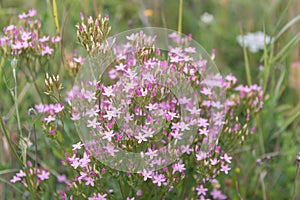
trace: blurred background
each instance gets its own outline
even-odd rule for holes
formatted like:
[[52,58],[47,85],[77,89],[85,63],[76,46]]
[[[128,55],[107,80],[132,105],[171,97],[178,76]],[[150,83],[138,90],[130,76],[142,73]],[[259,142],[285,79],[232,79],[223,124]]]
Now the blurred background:
[[[266,98],[265,109],[257,119],[257,133],[241,149],[237,149],[234,153],[234,169],[230,177],[224,178],[225,190],[231,199],[239,199],[243,197],[247,199],[290,199],[293,191],[296,169],[295,157],[300,148],[299,104],[300,76],[300,45],[298,44],[291,48],[285,58],[272,69],[270,83],[266,91]],[[237,77],[241,83],[246,84],[245,64],[243,50],[237,40],[237,36],[252,32],[264,32],[271,37],[275,36],[292,19],[299,18],[300,10],[300,0],[183,0],[182,32],[186,34],[192,34],[194,39],[204,47],[209,54],[216,48],[216,63],[220,71],[224,75],[232,73]],[[75,48],[79,53],[85,54],[77,41],[75,25],[80,22],[80,11],[86,16],[104,15],[108,14],[111,22],[112,30],[112,35],[129,29],[148,26],[162,27],[177,30],[178,26],[179,0],[66,0],[57,2],[58,16],[61,32],[63,51],[65,55],[72,55]],[[55,35],[55,25],[52,13],[52,0],[0,0],[0,29],[10,24],[19,14],[33,8],[38,10],[38,19],[41,19],[43,32],[51,35]],[[254,53],[248,51],[249,64],[253,83],[261,84],[263,66],[263,50]],[[280,38],[275,44],[275,53],[280,51],[300,30],[300,24],[298,19]],[[0,170],[7,170],[15,167],[6,144],[3,139],[0,143]],[[11,100],[5,91],[5,86],[0,87],[1,96],[0,109],[4,116],[9,116],[11,104]],[[31,99],[21,104],[20,109],[26,119],[28,107],[40,102],[31,95],[24,94],[24,99]],[[9,193],[10,187],[4,180],[9,180],[11,174],[7,173],[0,174],[0,198],[4,192]],[[63,75],[64,71],[60,59],[56,55],[56,66],[52,68]],[[10,130],[16,130],[13,118],[8,125]],[[48,151],[42,152],[44,158],[54,149]],[[66,83],[66,91],[71,84]],[[278,92],[275,98],[273,90]]]

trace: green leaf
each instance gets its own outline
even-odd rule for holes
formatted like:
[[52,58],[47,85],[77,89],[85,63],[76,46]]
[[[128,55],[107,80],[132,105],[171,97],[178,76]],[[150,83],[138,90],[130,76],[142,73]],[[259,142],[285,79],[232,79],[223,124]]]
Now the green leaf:
[[278,33],[275,37],[275,40],[279,39],[280,36],[283,35],[284,32],[288,30],[286,29],[288,29],[295,24],[300,20],[300,15],[297,16],[288,22]]

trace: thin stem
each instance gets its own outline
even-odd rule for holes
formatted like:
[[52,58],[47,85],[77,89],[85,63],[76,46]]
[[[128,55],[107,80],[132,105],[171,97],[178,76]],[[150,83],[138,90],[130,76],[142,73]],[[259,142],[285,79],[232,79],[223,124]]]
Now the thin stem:
[[245,63],[245,68],[247,81],[248,85],[251,85],[252,84],[251,80],[251,76],[249,64],[249,60],[247,50],[245,45],[244,36],[241,24],[240,26],[240,30],[243,40],[242,39],[243,45],[243,51]]
[[20,136],[20,144],[22,152],[23,164],[25,167],[26,165],[26,147],[23,146],[25,145],[22,145],[23,136],[21,124],[19,112],[18,105],[18,100],[17,83],[16,73],[16,69],[14,66],[13,71],[13,76],[15,85],[14,90],[14,101],[17,118],[17,122]]
[[266,191],[266,190],[264,182],[264,178],[265,174],[263,174],[261,167],[260,170],[260,174],[259,175],[260,179],[259,177],[261,183],[263,195],[263,199],[266,200],[267,200]]
[[124,198],[125,200],[125,198],[121,184],[120,180],[120,178],[118,182],[120,190],[123,200]]
[[10,148],[17,160],[22,166],[23,164],[22,160],[19,157],[16,150],[15,149],[11,141],[5,126],[3,121],[3,117],[1,113],[0,114],[0,124],[5,137],[8,143]]
[[181,33],[182,31],[182,14],[183,4],[183,0],[179,0],[179,10],[178,25],[178,33]]
[[[33,123],[33,129],[35,144],[35,168],[37,168],[38,156],[37,148],[37,144],[36,129],[34,121]],[[33,122],[33,118],[32,116],[32,120]]]
[[296,200],[296,193],[298,181],[299,171],[300,164],[297,164],[297,166],[295,178],[294,185],[293,194],[293,198],[291,199]]
[[243,199],[240,193],[239,189],[239,185],[238,180],[236,180],[236,185],[235,183],[236,188],[236,191],[238,196],[240,200],[244,200]]
[[2,68],[4,64],[5,58],[3,55],[0,62],[0,76],[2,73]]

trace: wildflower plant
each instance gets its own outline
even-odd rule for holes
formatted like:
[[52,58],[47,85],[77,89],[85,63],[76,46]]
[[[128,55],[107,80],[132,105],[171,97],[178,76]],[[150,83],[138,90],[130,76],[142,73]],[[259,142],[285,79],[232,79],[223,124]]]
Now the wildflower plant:
[[58,44],[61,40],[60,36],[55,36],[45,35],[42,31],[42,25],[40,20],[36,17],[37,13],[36,9],[31,9],[26,12],[18,15],[18,19],[15,23],[8,26],[4,27],[2,32],[0,34],[0,54],[2,57],[1,64],[1,72],[4,65],[5,67],[4,58],[11,61],[11,67],[15,76],[16,71],[21,71],[25,74],[28,81],[34,84],[34,86],[40,97],[42,100],[42,95],[36,83],[37,77],[38,79],[38,74],[47,71],[47,64],[49,64],[49,60],[54,57],[53,56]]
[[[66,176],[56,175],[58,183],[63,184],[64,188],[56,192],[61,199],[191,199],[227,199],[220,187],[219,176],[230,174],[233,159],[230,153],[236,146],[243,143],[255,130],[252,123],[253,116],[263,108],[263,91],[258,85],[238,85],[238,81],[232,74],[222,77],[214,64],[215,50],[209,56],[202,47],[192,39],[191,35],[186,35],[165,29],[157,28],[136,29],[108,37],[110,31],[109,18],[98,16],[95,20],[90,17],[86,24],[81,14],[82,23],[76,27],[79,42],[89,55],[82,64],[78,72],[74,86],[63,99],[60,94],[53,104],[39,104],[35,106],[43,124],[41,128],[47,136],[59,142],[59,127],[64,125],[64,121],[73,120],[81,140],[69,147],[62,147],[66,151],[62,165],[70,169]],[[59,81],[59,77],[47,76],[46,85],[48,94],[54,94],[57,88],[60,92],[63,88]],[[37,181],[44,181],[50,177],[48,171],[37,169]],[[20,172],[12,178],[11,182],[20,182],[24,174]]]

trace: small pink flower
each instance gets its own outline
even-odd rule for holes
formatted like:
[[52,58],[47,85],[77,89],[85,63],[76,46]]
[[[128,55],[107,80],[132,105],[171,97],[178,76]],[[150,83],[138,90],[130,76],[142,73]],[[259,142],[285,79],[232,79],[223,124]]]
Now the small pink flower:
[[155,174],[153,177],[152,183],[153,182],[155,184],[156,184],[160,187],[166,180],[165,176],[162,174]]
[[198,196],[202,195],[206,195],[206,193],[208,190],[208,189],[203,187],[203,185],[199,185],[196,189],[197,191],[197,195],[200,195]]
[[28,12],[27,16],[32,17],[33,17],[37,14],[37,10],[33,9],[30,9]]
[[73,149],[72,148],[73,151],[77,149],[81,149],[81,147],[85,144],[83,144],[80,142],[77,143],[72,145]]
[[41,55],[43,56],[49,54],[47,55],[51,55],[52,54],[54,50],[49,47],[50,46],[45,46],[42,51]]
[[39,39],[39,42],[43,42],[41,43],[49,41],[50,37],[51,36],[44,36],[44,37]]
[[56,43],[61,41],[61,37],[57,36],[58,37],[52,37],[51,41],[53,42],[51,43]]
[[222,164],[221,167],[221,172],[222,170],[225,174],[229,174],[227,173],[232,169],[227,165]]
[[73,61],[82,65],[85,63],[85,59],[80,55],[77,59],[76,57],[72,60],[75,60]]
[[22,180],[20,179],[22,178],[15,176],[14,175],[13,179],[10,180],[11,183],[15,183]]
[[56,120],[55,116],[49,115],[48,117],[44,118],[44,120],[47,124],[51,122]]
[[42,170],[41,174],[36,175],[38,176],[38,177],[41,181],[49,179],[49,177],[50,173],[48,171],[44,170]]
[[85,185],[92,185],[90,186],[94,187],[94,179],[90,177],[86,177],[85,179],[86,181]]

